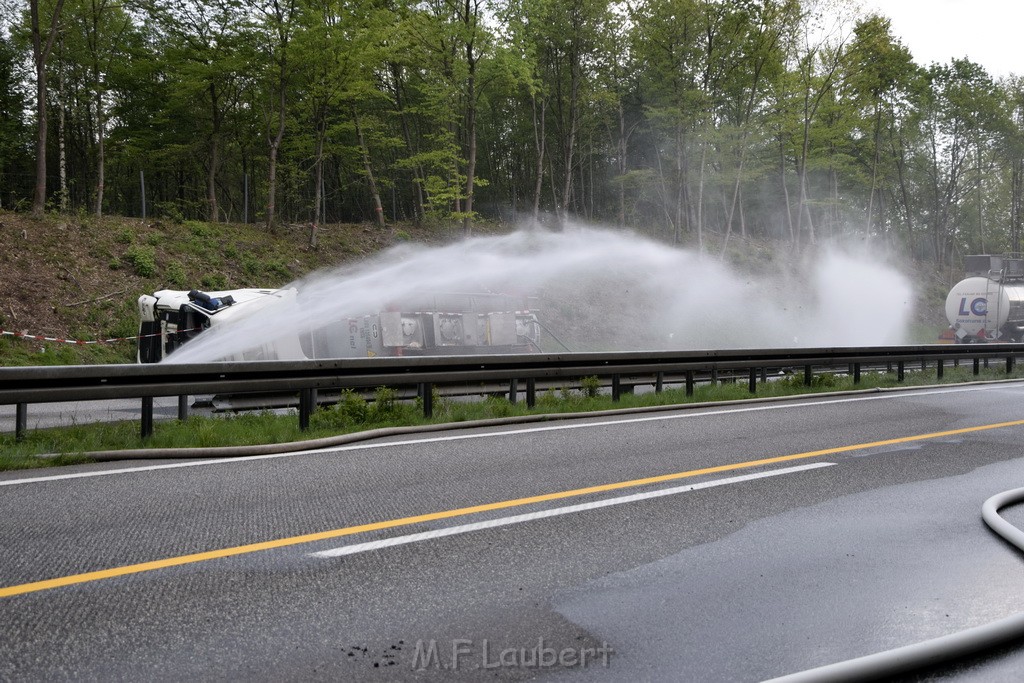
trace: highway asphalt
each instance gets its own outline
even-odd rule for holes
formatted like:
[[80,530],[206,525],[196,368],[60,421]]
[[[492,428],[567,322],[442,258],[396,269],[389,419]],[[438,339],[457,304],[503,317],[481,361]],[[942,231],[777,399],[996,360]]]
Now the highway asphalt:
[[[117,463],[0,474],[0,680],[635,680],[756,681],[953,632],[1024,611],[1024,558],[987,530],[979,514],[985,498],[1024,485],[1024,382],[595,418],[565,423],[437,433],[299,454],[220,461]],[[1024,655],[1007,648],[925,676],[958,680],[1021,680]],[[1024,527],[1024,510],[1009,509],[1004,516]]]

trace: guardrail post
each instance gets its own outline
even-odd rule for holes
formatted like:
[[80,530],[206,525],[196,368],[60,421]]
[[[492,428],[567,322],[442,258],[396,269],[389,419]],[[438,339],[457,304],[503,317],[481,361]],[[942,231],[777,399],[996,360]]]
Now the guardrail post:
[[989,369],[990,365],[989,364],[989,358],[985,357],[987,358],[984,358],[983,365],[985,369]]
[[149,439],[153,434],[153,406],[154,400],[152,396],[141,398],[141,435],[142,439]]
[[753,394],[756,393],[757,381],[757,368],[750,368],[749,371],[749,385],[748,383],[749,392]]
[[861,365],[859,362],[853,364],[853,380],[854,384],[859,384],[861,381]]
[[27,403],[18,403],[16,406],[16,414],[15,435],[16,441],[20,442],[25,439],[27,430]]
[[178,421],[186,421],[189,415],[188,395],[178,395]]
[[937,370],[937,379],[941,380],[944,376],[944,360],[940,358],[936,360]]
[[664,386],[664,374],[665,373],[661,372],[656,373],[655,388],[655,393],[662,393]]
[[420,386],[424,417],[429,419],[433,417],[433,385],[430,383],[422,383]]
[[980,359],[974,357],[973,362],[973,374],[976,376],[980,374]]
[[694,372],[691,370],[687,370],[685,376],[686,396],[693,396],[694,392]]
[[612,376],[612,400],[616,402],[620,400],[621,392],[620,375],[616,374]]
[[804,365],[804,386],[811,386],[812,382],[813,375],[812,366],[808,365]]
[[922,358],[921,363],[921,371],[923,372],[927,370],[927,360]]
[[712,385],[718,385],[718,369],[713,367],[711,370],[711,380],[710,380]]
[[531,377],[527,379],[526,399],[528,408],[533,408],[536,404],[536,379]]
[[1008,356],[1006,360],[1006,373],[1009,374],[1013,372],[1014,364],[1014,356]]
[[767,367],[762,367],[760,371],[760,380],[762,384],[766,383],[768,381],[767,378]]
[[905,378],[905,362],[900,360],[897,364],[897,378],[898,382],[903,382]]
[[314,400],[313,389],[301,389],[299,393],[299,426],[301,431],[307,431],[309,428],[311,415],[313,411]]
[[511,379],[509,387],[509,402],[513,405],[517,403],[519,390],[518,389],[518,379]]

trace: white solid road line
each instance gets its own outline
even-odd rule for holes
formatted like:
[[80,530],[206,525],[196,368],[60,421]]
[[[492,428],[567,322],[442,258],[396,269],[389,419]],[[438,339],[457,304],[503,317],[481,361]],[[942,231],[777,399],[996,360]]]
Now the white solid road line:
[[551,431],[557,431],[646,422],[685,419],[739,413],[768,411],[877,400],[891,400],[929,395],[1005,389],[1005,385],[988,385],[955,388],[879,394],[814,401],[801,401],[710,410],[680,408],[685,412],[594,421],[589,418],[578,418],[589,421],[469,434],[456,434],[439,437],[429,437],[397,441],[373,442],[276,454],[195,460],[185,462],[35,477],[17,478],[0,480],[0,487],[24,484],[97,477],[230,463],[235,463],[284,458],[332,452],[340,452],[473,439],[490,438]]
[[682,493],[827,467],[836,464],[831,462],[820,462],[803,465],[707,481],[675,487],[534,512],[418,533],[399,536],[381,540],[343,546],[327,550],[309,553],[311,557],[329,558],[354,554],[461,534],[480,530],[532,521]]

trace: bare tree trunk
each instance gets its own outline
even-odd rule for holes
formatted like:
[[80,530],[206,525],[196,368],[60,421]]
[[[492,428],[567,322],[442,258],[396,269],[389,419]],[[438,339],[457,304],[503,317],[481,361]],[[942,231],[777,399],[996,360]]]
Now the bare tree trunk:
[[[474,42],[472,36],[466,41],[467,77],[467,117],[468,139],[468,152],[466,178],[466,192],[463,222],[463,233],[465,237],[471,236],[473,224],[473,208],[477,147],[475,77],[477,58],[474,54]],[[471,21],[471,0],[465,0],[465,20],[468,30],[469,24],[473,23],[473,28],[475,32],[475,21]]]
[[[59,73],[58,100],[59,113],[58,128],[59,174],[60,197],[59,203],[61,213],[67,213],[69,208],[69,199],[67,179],[66,132],[66,86],[64,69],[62,68]],[[60,42],[60,52],[63,53],[63,38]]]
[[362,128],[359,121],[357,110],[353,107],[353,118],[364,164],[364,170],[366,175],[374,206],[375,218],[376,225],[381,228],[385,228],[385,219],[379,193],[373,172],[368,148],[365,142]]
[[675,158],[676,168],[675,219],[674,217],[675,232],[674,243],[678,244],[681,240],[680,232],[682,227],[684,211],[689,215],[689,207],[685,207],[686,179],[685,171],[686,167],[685,153],[686,145],[686,138],[682,129],[682,124],[677,122],[676,127],[676,153]]
[[282,65],[282,75],[280,85],[278,108],[278,123],[275,137],[270,141],[268,185],[267,226],[272,232],[275,228],[276,216],[276,178],[278,154],[285,130],[285,115],[286,95],[283,74],[284,68]]
[[325,118],[321,111],[316,133],[316,142],[314,182],[315,183],[313,220],[310,229],[309,244],[310,248],[316,248],[319,225],[321,218],[321,207],[323,183],[323,149],[325,133]]
[[780,135],[780,179],[783,192],[786,210],[786,215],[790,238],[790,242],[797,244],[797,238],[793,218],[791,207],[791,202],[788,190],[788,184],[786,178],[785,145],[783,138]]
[[211,99],[212,121],[212,129],[209,143],[210,147],[209,152],[210,156],[209,167],[207,175],[207,221],[212,222],[217,222],[219,217],[216,190],[216,178],[219,167],[219,148],[221,121],[222,116],[219,107],[219,97],[215,85],[211,83],[209,89]]
[[532,217],[533,222],[536,226],[538,221],[544,173],[544,168],[546,141],[545,125],[546,121],[546,99],[541,98],[541,109],[538,123],[537,106],[537,97],[535,93],[532,97],[534,133],[535,137],[535,147],[537,151],[536,180],[534,190]]
[[618,149],[618,155],[619,159],[618,164],[619,179],[618,196],[618,224],[620,228],[625,226],[625,178],[627,166],[626,160],[627,148],[627,144],[625,120],[624,107],[620,96],[618,104],[619,134]]
[[673,235],[673,243],[677,245],[680,241],[680,226],[675,222],[669,201],[669,190],[665,178],[660,150],[657,144],[655,144],[654,154],[658,164],[659,183],[661,192],[661,206],[670,229]]
[[705,173],[707,150],[707,143],[706,140],[702,142],[702,152],[699,173],[698,196],[696,209],[697,215],[697,228],[699,253],[704,254],[703,227],[703,201]]
[[40,31],[39,0],[30,0],[30,12],[34,67],[36,74],[36,110],[38,122],[36,153],[36,179],[32,212],[35,217],[41,217],[45,211],[47,172],[46,158],[47,140],[47,105],[46,100],[47,88],[45,67],[57,34],[57,27],[64,0],[57,0],[44,46]]
[[97,137],[97,176],[96,195],[95,216],[102,217],[105,182],[105,127],[103,105],[103,92],[99,85],[99,75],[97,70],[93,73],[97,84],[96,103]]
[[[568,219],[569,204],[572,198],[573,180],[573,169],[577,129],[578,129],[578,96],[581,77],[579,73],[579,63],[574,63],[570,66],[571,74],[569,119],[569,133],[564,152],[565,169],[562,198],[562,208],[561,221],[564,226]],[[578,55],[574,55],[573,59],[578,61]]]
[[[403,96],[404,86],[401,74],[401,67],[396,63],[391,63],[391,70],[395,85],[396,107],[399,113],[407,152],[410,157],[414,155],[411,132],[409,127],[408,118],[403,102]],[[418,163],[412,172],[414,224],[418,225],[422,224],[425,212],[424,207],[425,203],[422,190],[422,184],[420,180],[424,175]]]

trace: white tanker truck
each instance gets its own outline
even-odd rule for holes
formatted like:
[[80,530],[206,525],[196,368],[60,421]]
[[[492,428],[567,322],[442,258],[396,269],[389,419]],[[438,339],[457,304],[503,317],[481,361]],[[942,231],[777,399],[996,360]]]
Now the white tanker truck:
[[[540,324],[531,297],[489,293],[481,294],[448,293],[428,295],[370,314],[326,320],[315,329],[256,343],[248,350],[227,360],[323,359],[375,356],[428,355],[458,355],[504,353],[525,353],[539,351]],[[260,314],[261,309],[282,302],[300,305],[301,294],[294,289],[241,289],[214,292],[163,290],[138,298],[140,317],[138,363],[159,362],[189,340],[208,329]]]
[[971,255],[964,258],[966,277],[952,288],[946,299],[945,309],[955,343],[1013,342],[1024,342],[1024,258],[988,255]]

